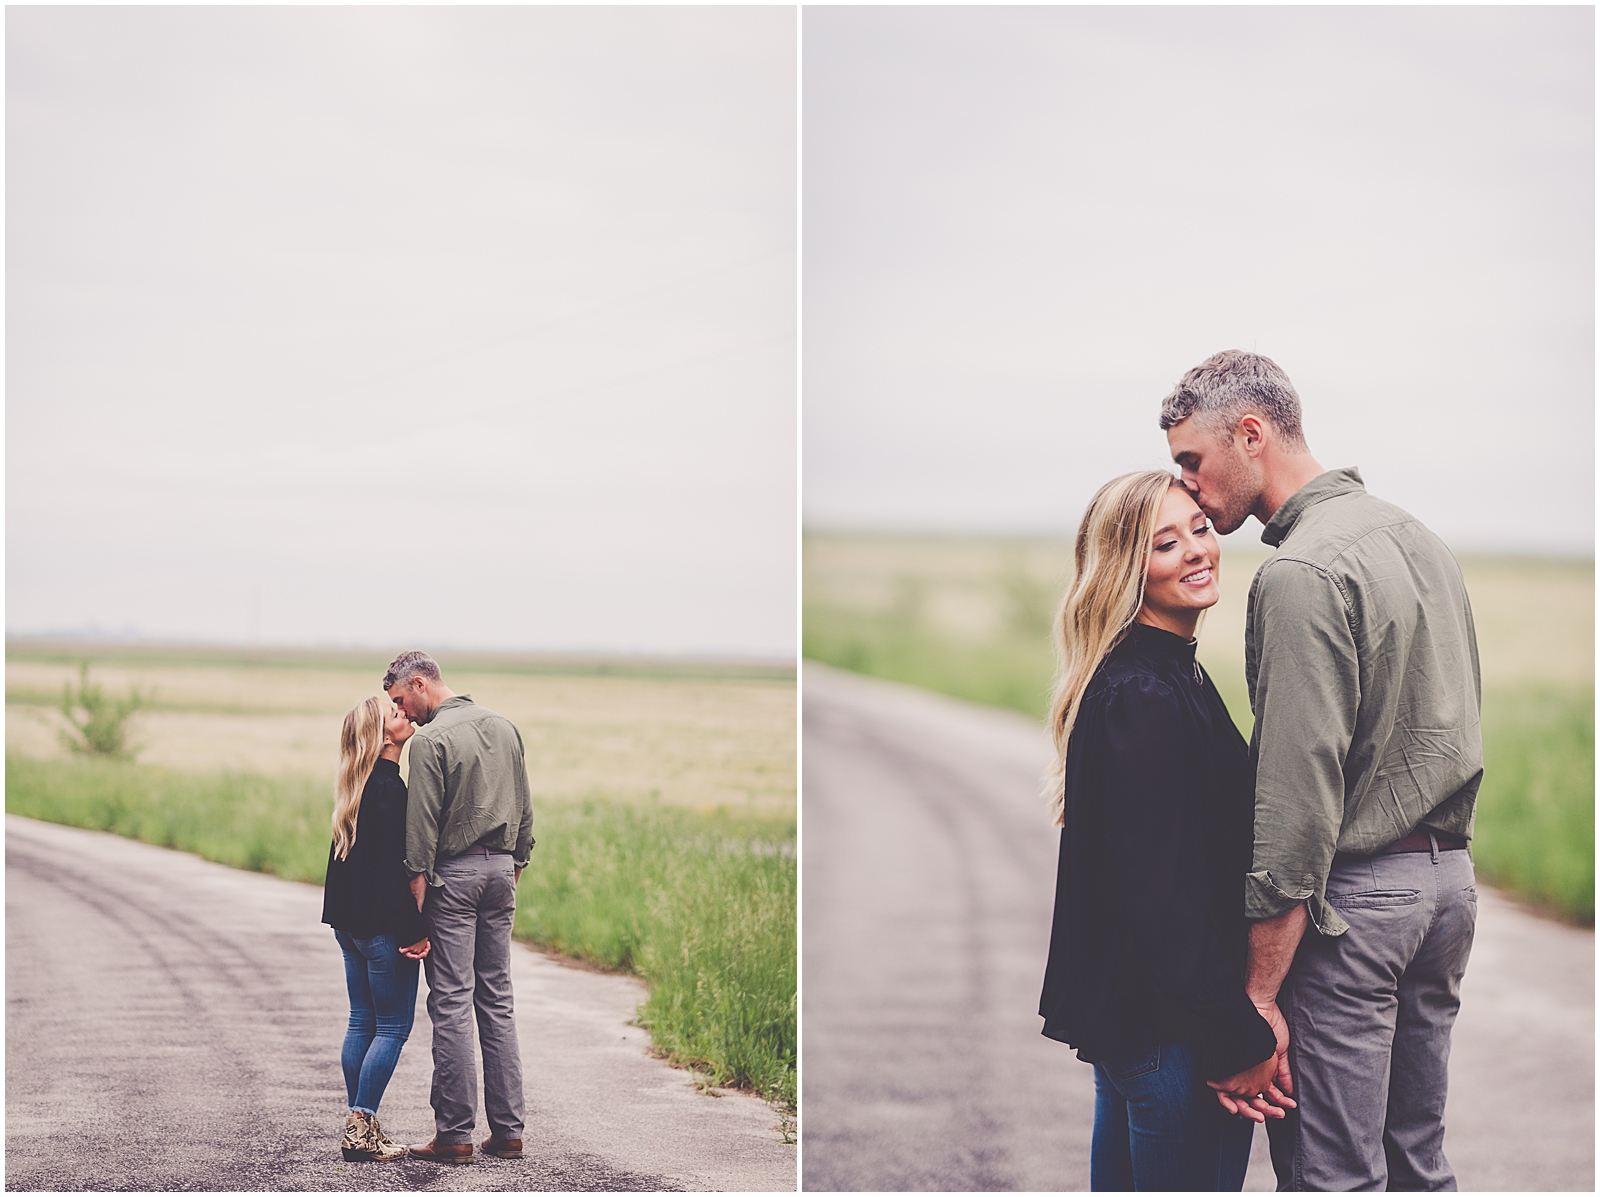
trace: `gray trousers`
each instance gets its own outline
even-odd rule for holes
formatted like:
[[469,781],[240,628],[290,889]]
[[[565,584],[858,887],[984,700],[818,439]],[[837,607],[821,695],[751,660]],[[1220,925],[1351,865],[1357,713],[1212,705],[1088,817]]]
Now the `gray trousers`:
[[1459,1006],[1459,987],[1472,945],[1477,905],[1472,864],[1467,850],[1431,851],[1335,862],[1327,887],[1328,899],[1350,926],[1343,936],[1328,938],[1308,930],[1278,1000],[1290,1032],[1289,1060],[1299,1106],[1286,1119],[1267,1121],[1279,1191],[1456,1191],[1455,1177],[1442,1151],[1450,1034]]
[[499,1139],[521,1139],[525,1114],[521,1065],[510,977],[510,941],[515,909],[514,865],[510,855],[463,855],[436,864],[435,871],[443,888],[430,887],[425,909],[431,923],[431,952],[425,959],[434,1069],[430,1097],[436,1120],[436,1140],[440,1145],[471,1143],[477,1115],[477,1085],[473,1036],[474,1011],[483,1056],[485,1111],[491,1132]]

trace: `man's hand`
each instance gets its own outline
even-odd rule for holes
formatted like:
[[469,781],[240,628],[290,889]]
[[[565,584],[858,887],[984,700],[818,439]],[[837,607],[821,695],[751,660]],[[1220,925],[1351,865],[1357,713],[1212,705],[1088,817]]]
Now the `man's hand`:
[[523,871],[523,867],[514,867],[514,884],[519,883],[520,881],[520,877]]
[[1287,1115],[1284,1107],[1293,1108],[1296,1103],[1279,1089],[1273,1080],[1279,1073],[1280,1054],[1276,1053],[1249,1069],[1221,1081],[1206,1081],[1207,1085],[1216,1091],[1219,1102],[1230,1114],[1239,1114],[1255,1122],[1264,1122],[1267,1117],[1282,1118]]
[[418,874],[411,877],[410,882],[410,890],[416,902],[418,911],[423,909],[426,892],[427,883],[425,874]]
[[431,949],[431,944],[429,938],[425,936],[417,943],[399,948],[401,954],[411,959],[420,961],[428,955]]
[[1286,1021],[1275,1001],[1265,1005],[1257,1004],[1256,1009],[1272,1028],[1276,1040],[1275,1059],[1276,1064],[1275,1077],[1276,1087],[1286,1094],[1293,1094],[1294,1088],[1287,1057],[1289,1034]]
[[[1308,907],[1302,902],[1283,915],[1250,923],[1245,992],[1261,1015],[1273,1029],[1276,1042],[1274,1076],[1279,1094],[1293,1094],[1294,1088],[1287,1057],[1289,1034],[1286,1022],[1277,1004],[1279,990],[1290,969],[1299,944],[1309,925]],[[1221,1102],[1228,1109],[1228,1101]]]

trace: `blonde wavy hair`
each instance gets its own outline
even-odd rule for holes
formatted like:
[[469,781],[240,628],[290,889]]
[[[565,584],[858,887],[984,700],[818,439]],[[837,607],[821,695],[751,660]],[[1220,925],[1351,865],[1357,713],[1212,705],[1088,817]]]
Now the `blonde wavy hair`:
[[1064,779],[1068,744],[1083,696],[1102,660],[1123,639],[1143,605],[1151,544],[1160,507],[1169,489],[1181,483],[1166,471],[1152,470],[1125,474],[1103,485],[1092,498],[1081,521],[1075,541],[1074,575],[1063,599],[1054,626],[1057,668],[1049,721],[1056,757],[1044,785],[1051,802],[1052,825],[1064,824]]
[[332,824],[335,851],[338,859],[345,860],[354,844],[362,793],[382,750],[384,742],[384,723],[389,703],[388,699],[375,696],[364,700],[347,713],[343,721]]

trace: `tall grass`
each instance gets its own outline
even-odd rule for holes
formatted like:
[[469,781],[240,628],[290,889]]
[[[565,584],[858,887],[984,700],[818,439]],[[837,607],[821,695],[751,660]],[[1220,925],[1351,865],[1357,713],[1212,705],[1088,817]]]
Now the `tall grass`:
[[1483,702],[1484,782],[1480,793],[1473,846],[1477,871],[1487,880],[1584,923],[1593,925],[1595,908],[1594,695],[1592,686],[1528,685],[1487,689]]
[[[1485,768],[1473,844],[1475,863],[1484,879],[1574,920],[1594,923],[1594,691],[1591,685],[1526,682],[1485,687],[1482,710]],[[804,614],[803,656],[837,667],[925,687],[971,701],[1014,709],[1037,719],[1046,714],[1053,663],[1048,640],[1007,630],[986,640],[964,638],[926,622],[901,620],[890,614],[809,603]],[[1208,666],[1240,729],[1248,738],[1251,720],[1241,663]]]
[[651,995],[639,1012],[658,1049],[671,1058],[709,1071],[713,1083],[746,1086],[793,1108],[797,1035],[795,819],[720,811],[709,813],[593,800],[542,809],[534,867],[524,875],[517,918],[518,934],[563,953],[607,967],[631,969],[647,981]]
[[802,656],[844,669],[916,685],[979,703],[1013,709],[1043,720],[1050,700],[1053,661],[1048,631],[1036,634],[1010,632],[983,640],[964,639],[921,621],[908,621],[891,614],[810,603],[803,609]]
[[[713,1084],[746,1086],[792,1110],[795,1101],[796,1019],[796,871],[794,818],[595,802],[536,805],[537,848],[520,882],[516,934],[567,955],[641,975],[651,992],[639,1015],[659,1051],[672,1060],[705,1070]],[[330,833],[331,788],[308,779],[235,774],[190,774],[113,760],[43,760],[12,753],[6,758],[6,810],[34,818],[113,833],[196,854],[221,863],[321,885],[324,878]]]
[[67,825],[103,831],[195,854],[218,863],[317,884],[323,882],[330,838],[331,788],[304,778],[225,773],[192,774],[108,759],[43,760],[8,752],[6,759],[6,812]]

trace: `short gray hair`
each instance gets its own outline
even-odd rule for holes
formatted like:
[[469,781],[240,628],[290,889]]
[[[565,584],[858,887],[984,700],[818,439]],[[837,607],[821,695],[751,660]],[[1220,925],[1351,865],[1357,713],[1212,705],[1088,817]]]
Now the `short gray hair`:
[[1198,413],[1200,422],[1219,435],[1227,436],[1243,415],[1253,412],[1267,419],[1290,446],[1305,449],[1299,397],[1287,375],[1270,358],[1239,350],[1227,350],[1214,355],[1187,372],[1171,393],[1163,400],[1159,423],[1163,431]]
[[441,673],[437,662],[427,653],[417,650],[411,650],[401,654],[392,661],[383,679],[382,688],[386,692],[399,684],[406,684],[413,676],[423,676],[434,682],[441,681]]

